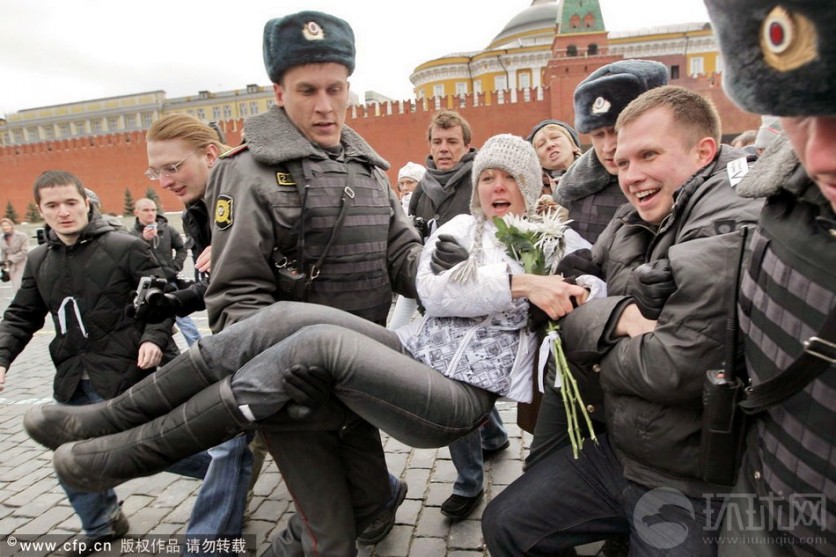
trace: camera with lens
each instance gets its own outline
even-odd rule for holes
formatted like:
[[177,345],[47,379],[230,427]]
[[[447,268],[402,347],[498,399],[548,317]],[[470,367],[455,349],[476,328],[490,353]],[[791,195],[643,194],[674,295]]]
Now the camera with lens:
[[157,305],[162,297],[164,297],[168,285],[167,281],[163,278],[152,276],[146,276],[141,278],[134,297],[133,305],[135,314],[139,316],[146,312],[147,308]]
[[424,218],[417,216],[413,216],[412,219],[413,226],[415,227],[421,237],[422,241],[430,236],[430,227],[428,222]]

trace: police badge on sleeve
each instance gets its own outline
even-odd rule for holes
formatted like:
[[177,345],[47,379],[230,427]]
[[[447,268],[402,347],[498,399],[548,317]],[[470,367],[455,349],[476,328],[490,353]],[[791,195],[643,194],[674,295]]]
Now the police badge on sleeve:
[[215,224],[219,230],[225,230],[232,226],[234,218],[233,207],[234,201],[232,197],[225,194],[220,194],[217,199],[215,209]]

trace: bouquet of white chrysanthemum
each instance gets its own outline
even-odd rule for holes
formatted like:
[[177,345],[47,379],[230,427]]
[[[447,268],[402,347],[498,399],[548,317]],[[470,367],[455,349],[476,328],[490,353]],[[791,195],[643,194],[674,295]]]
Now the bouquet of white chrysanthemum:
[[[563,256],[566,242],[564,236],[568,223],[560,219],[555,212],[547,212],[532,218],[507,214],[503,217],[494,217],[493,221],[497,229],[496,239],[506,246],[506,252],[523,266],[526,273],[538,275],[554,274],[558,264]],[[597,439],[588,413],[581,397],[577,383],[570,371],[562,346],[558,325],[550,320],[546,328],[550,351],[555,362],[557,380],[556,385],[560,388],[568,422],[568,432],[573,450],[573,455],[577,459],[584,439],[580,425],[581,417],[586,425],[591,439],[597,444]]]

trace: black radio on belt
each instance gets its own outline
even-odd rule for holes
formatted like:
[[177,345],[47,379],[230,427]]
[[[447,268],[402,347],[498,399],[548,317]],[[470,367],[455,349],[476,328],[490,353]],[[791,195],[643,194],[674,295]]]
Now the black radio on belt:
[[309,278],[306,274],[296,267],[295,261],[286,260],[282,263],[277,265],[278,285],[280,292],[290,300],[299,301],[306,301],[310,282]]

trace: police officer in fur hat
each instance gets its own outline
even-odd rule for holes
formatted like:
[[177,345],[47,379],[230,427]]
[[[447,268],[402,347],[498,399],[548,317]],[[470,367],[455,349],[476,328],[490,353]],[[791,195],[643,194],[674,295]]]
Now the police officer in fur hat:
[[[349,78],[355,67],[355,37],[348,22],[327,13],[304,11],[268,21],[264,27],[263,58],[275,91],[275,107],[244,122],[246,144],[222,156],[210,178],[207,194],[214,212],[212,280],[205,297],[211,327],[216,333],[278,300],[297,300],[337,307],[384,325],[394,291],[415,298],[415,271],[422,244],[383,173],[390,165],[344,121],[349,100]],[[298,434],[301,421],[290,423],[284,432],[279,424],[262,432],[290,490],[298,511],[285,531],[274,539],[273,550],[276,555],[354,555],[357,534],[362,542],[375,543],[387,535],[394,522],[395,510],[405,497],[406,484],[388,475],[378,430],[335,402],[328,402],[308,417],[307,432]]]
[[[832,429],[836,416],[836,399],[831,395],[836,387],[836,323],[836,72],[836,13],[831,2],[792,0],[778,4],[772,0],[705,0],[725,60],[724,90],[741,108],[751,112],[778,116],[784,133],[775,138],[736,189],[740,195],[768,197],[752,241],[752,261],[744,268],[739,301],[748,375],[753,389],[746,403],[756,412],[735,490],[742,495],[729,499],[721,555],[748,556],[799,555],[832,555],[836,544],[836,497],[833,490],[835,448]],[[768,382],[774,397],[764,396],[762,390]],[[757,546],[741,542],[757,539]]]
[[626,200],[618,185],[617,168],[613,160],[616,146],[615,122],[621,111],[635,98],[647,90],[666,84],[669,79],[666,66],[658,62],[646,60],[621,60],[599,68],[584,79],[577,87],[574,94],[575,128],[579,133],[589,134],[593,148],[582,155],[562,176],[559,187],[554,193],[554,200],[569,211],[570,225],[591,243],[595,242],[616,211]]

